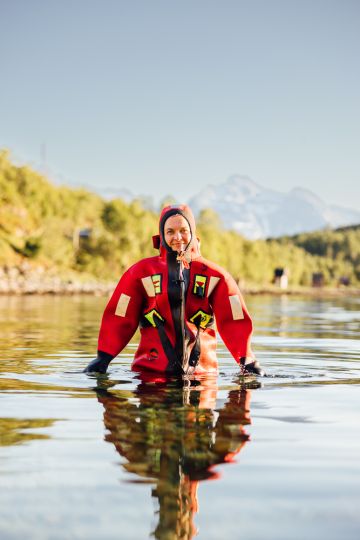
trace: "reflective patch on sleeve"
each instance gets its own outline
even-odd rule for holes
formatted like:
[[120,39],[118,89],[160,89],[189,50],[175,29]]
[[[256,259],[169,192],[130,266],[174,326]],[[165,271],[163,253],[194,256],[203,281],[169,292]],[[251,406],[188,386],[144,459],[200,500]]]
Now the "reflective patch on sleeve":
[[149,297],[155,297],[155,289],[154,284],[152,279],[152,275],[141,279],[146,292]]
[[229,297],[229,299],[231,307],[233,319],[236,320],[244,319],[244,315],[241,303],[240,298],[238,295],[234,295]]
[[131,297],[125,294],[121,294],[116,308],[115,315],[123,317],[125,318],[128,305],[131,298]]
[[217,277],[211,276],[209,282],[208,290],[207,293],[207,297],[211,296],[210,295],[213,291],[218,283],[220,279],[221,278]]

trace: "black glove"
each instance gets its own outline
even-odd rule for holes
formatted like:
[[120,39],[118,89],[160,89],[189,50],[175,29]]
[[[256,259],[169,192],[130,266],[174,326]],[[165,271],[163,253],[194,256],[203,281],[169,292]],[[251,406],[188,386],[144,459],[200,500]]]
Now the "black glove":
[[261,367],[259,363],[256,359],[241,357],[240,360],[241,375],[253,374],[261,376],[264,376],[265,374],[264,370]]
[[98,351],[97,358],[91,361],[88,365],[84,370],[83,372],[86,373],[91,373],[93,372],[105,374],[109,365],[111,361],[114,357],[111,355],[102,351]]

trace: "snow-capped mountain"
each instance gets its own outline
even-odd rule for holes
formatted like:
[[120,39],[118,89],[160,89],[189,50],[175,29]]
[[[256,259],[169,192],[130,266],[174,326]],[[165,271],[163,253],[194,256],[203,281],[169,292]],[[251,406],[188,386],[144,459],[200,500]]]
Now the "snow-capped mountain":
[[264,188],[246,176],[233,175],[225,183],[215,186],[209,186],[205,188],[189,200],[189,204],[197,217],[202,209],[210,208],[217,212],[220,217],[225,228],[234,230],[250,239],[254,239],[287,235],[316,230],[328,226],[332,228],[360,223],[360,212],[354,210],[326,204],[311,191],[301,188],[295,188],[286,193]]

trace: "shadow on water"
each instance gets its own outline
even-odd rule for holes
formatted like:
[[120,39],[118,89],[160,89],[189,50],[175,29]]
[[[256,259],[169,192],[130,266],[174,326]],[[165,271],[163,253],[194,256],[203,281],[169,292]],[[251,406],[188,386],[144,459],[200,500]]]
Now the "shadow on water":
[[216,408],[217,389],[217,378],[194,378],[186,380],[166,379],[162,377],[142,374],[138,376],[138,383],[130,398],[127,392],[116,388],[117,382],[101,376],[94,390],[99,401],[104,407],[105,440],[113,445],[126,462],[122,464],[123,468],[133,476],[127,481],[153,484],[152,495],[157,504],[157,523],[152,534],[155,538],[191,539],[197,533],[193,518],[198,509],[197,489],[199,481],[220,478],[215,465],[232,462],[250,439],[245,427],[250,423],[250,402],[251,392],[248,386],[258,387],[257,381],[239,386],[229,391],[224,406]]

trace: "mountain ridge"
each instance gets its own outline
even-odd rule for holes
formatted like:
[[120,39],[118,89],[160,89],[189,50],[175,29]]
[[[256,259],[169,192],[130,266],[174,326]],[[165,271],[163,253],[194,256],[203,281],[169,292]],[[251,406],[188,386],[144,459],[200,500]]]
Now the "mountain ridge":
[[275,237],[313,231],[327,227],[334,228],[360,223],[360,212],[355,210],[335,205],[328,205],[316,194],[308,189],[297,186],[286,193],[266,188],[245,175],[232,175],[224,183],[205,187],[197,194],[189,199],[188,203],[197,217],[204,208],[210,208],[218,214],[225,228],[234,230],[246,237],[253,240],[262,238]]

